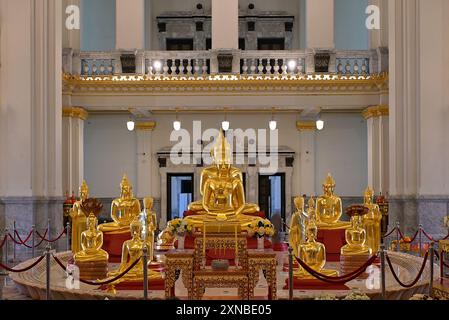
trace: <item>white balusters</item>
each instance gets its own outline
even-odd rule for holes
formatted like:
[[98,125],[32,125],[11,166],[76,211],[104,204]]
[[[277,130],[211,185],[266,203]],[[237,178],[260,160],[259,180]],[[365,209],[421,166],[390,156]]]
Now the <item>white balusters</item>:
[[202,75],[203,77],[207,76],[208,72],[207,60],[206,59],[202,59]]
[[242,73],[245,75],[249,74],[248,73],[248,70],[247,59],[243,59]]

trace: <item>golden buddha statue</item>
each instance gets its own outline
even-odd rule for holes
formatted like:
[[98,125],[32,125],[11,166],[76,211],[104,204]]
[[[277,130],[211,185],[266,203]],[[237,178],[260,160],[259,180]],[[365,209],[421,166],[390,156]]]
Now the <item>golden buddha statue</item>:
[[381,228],[382,214],[378,205],[373,203],[374,191],[369,186],[364,193],[364,206],[368,208],[368,213],[363,216],[363,227],[366,232],[366,241],[367,245],[371,248],[373,254],[379,252],[381,241]]
[[[116,271],[109,273],[109,276],[113,277],[123,272],[127,269],[138,259],[142,257],[143,253],[143,249],[146,244],[142,237],[143,226],[139,220],[140,219],[136,219],[131,222],[130,227],[132,239],[124,242],[122,248],[122,252],[121,263],[119,267]],[[149,266],[144,266],[143,260],[142,260],[134,266],[125,276],[118,280],[118,282],[131,281],[143,281],[143,272],[144,268]],[[150,269],[148,271],[148,279],[162,279],[161,274]]]
[[154,233],[157,228],[157,220],[156,213],[152,210],[154,201],[153,198],[148,197],[143,199],[144,209],[139,216],[139,219],[143,226],[142,239],[147,243],[149,261],[153,261],[154,251]]
[[94,214],[90,214],[87,220],[88,229],[82,232],[81,237],[81,244],[82,250],[78,252],[74,255],[74,259],[75,263],[92,262],[108,262],[109,256],[107,252],[101,249],[103,242],[103,236],[102,232],[97,230],[98,221],[96,216]]
[[114,222],[102,224],[99,226],[99,230],[106,233],[122,233],[129,232],[131,222],[137,217],[138,217],[141,211],[140,203],[138,199],[134,198],[132,191],[132,187],[130,184],[126,175],[124,175],[120,184],[121,192],[121,196],[113,201],[111,205],[111,217]]
[[82,185],[79,188],[79,192],[80,200],[75,202],[69,214],[72,222],[71,227],[72,232],[71,243],[71,249],[74,254],[82,250],[81,243],[81,233],[87,229],[87,217],[85,213],[82,209],[82,204],[89,196],[89,190],[86,181],[83,181]]
[[[244,214],[245,207],[247,208],[242,180],[240,175],[236,176],[231,167],[231,150],[229,144],[221,132],[214,147],[214,157],[216,169],[216,176],[209,176],[204,184],[202,204],[205,213],[186,217],[187,222],[192,224],[195,228],[199,228],[208,223],[220,223],[224,225],[239,224],[242,230],[247,230],[249,224],[263,219],[259,217],[249,216]],[[223,232],[232,231],[224,227]]]
[[[317,242],[316,240],[318,229],[316,222],[316,215],[311,211],[314,211],[314,202],[312,197],[309,201],[309,215],[306,228],[306,234],[307,240],[299,246],[298,253],[301,260],[306,263],[309,267],[318,272],[330,276],[338,276],[338,271],[329,269],[324,269],[326,262],[326,250],[324,244]],[[312,275],[307,272],[304,268],[300,267],[294,274],[294,278],[307,279],[315,279]]]
[[[211,156],[213,160],[213,164],[202,171],[200,178],[200,194],[203,198],[205,196],[206,186],[209,179],[216,179],[220,173],[219,165],[226,161],[230,160],[231,156],[229,147],[221,130],[216,145],[211,150]],[[207,214],[208,212],[205,208],[202,200],[190,203],[187,210],[200,214]],[[257,204],[245,203],[241,213],[246,214],[253,214],[259,212],[260,208]],[[233,179],[243,181],[243,176],[241,170],[229,164],[229,176]]]
[[324,194],[317,198],[316,212],[317,220],[317,224],[319,229],[345,229],[349,227],[349,223],[340,221],[342,214],[342,205],[341,198],[335,195],[334,194],[335,186],[335,182],[330,173],[328,176],[322,186]]
[[306,223],[307,215],[304,210],[304,197],[295,197],[294,202],[296,210],[292,216],[289,229],[289,244],[293,249],[293,253],[296,257],[300,257],[299,256],[298,248],[299,250],[299,245],[303,243],[305,239],[305,227]]
[[366,245],[366,231],[362,227],[362,215],[358,214],[351,215],[351,227],[345,230],[345,237],[347,244],[341,248],[341,254],[346,256],[351,255],[360,255],[364,256],[366,255],[370,256],[372,252],[371,248]]

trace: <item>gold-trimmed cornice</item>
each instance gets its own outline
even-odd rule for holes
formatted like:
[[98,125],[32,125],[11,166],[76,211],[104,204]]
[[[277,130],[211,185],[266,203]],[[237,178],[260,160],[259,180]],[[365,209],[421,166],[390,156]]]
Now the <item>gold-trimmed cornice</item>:
[[297,121],[296,124],[297,130],[300,131],[311,131],[316,130],[316,122],[312,121]]
[[362,112],[362,114],[365,119],[369,119],[375,117],[388,116],[389,114],[389,107],[385,105],[380,105],[376,106],[373,106],[369,107]]
[[352,76],[348,77],[339,75],[267,76],[213,76],[205,78],[167,77],[158,77],[142,75],[122,75],[85,77],[65,74],[63,78],[64,94],[73,94],[82,95],[99,94],[158,95],[176,94],[183,95],[211,94],[215,95],[246,94],[259,94],[263,92],[274,94],[281,92],[283,94],[308,95],[328,93],[337,94],[377,94],[383,90],[388,90],[388,73],[364,76]]
[[154,121],[138,121],[136,122],[135,123],[135,128],[136,130],[153,131],[155,130],[156,126],[157,123]]
[[88,117],[88,113],[84,108],[78,107],[63,107],[62,114],[63,117],[77,118],[85,121]]

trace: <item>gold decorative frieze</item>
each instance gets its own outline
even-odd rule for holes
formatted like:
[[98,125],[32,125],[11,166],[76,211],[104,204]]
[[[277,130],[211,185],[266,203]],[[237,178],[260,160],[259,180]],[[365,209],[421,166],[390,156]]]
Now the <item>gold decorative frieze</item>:
[[362,112],[362,114],[365,119],[369,119],[375,117],[388,116],[389,114],[389,107],[384,105],[377,105],[379,106],[375,106],[369,107]]
[[147,121],[143,122],[136,122],[135,125],[135,129],[138,130],[154,131],[154,130],[156,127],[156,122],[152,121]]
[[64,107],[62,111],[62,113],[63,117],[78,118],[85,121],[88,117],[88,113],[84,108],[78,107]]
[[64,94],[88,95],[93,94],[166,95],[202,95],[206,94],[221,95],[259,94],[263,92],[269,94],[283,94],[306,95],[317,93],[348,94],[370,94],[388,91],[388,74],[384,74],[361,76],[328,75],[283,75],[243,76],[235,75],[229,76],[221,75],[202,77],[183,77],[136,75],[83,76],[74,76],[66,73],[63,78]]
[[296,126],[298,130],[298,131],[315,130],[316,130],[316,122],[312,121],[297,121]]

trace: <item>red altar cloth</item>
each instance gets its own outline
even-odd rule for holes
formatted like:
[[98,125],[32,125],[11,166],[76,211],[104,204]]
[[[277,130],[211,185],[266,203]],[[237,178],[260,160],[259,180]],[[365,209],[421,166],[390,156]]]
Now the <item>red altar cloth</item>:
[[119,234],[111,233],[103,233],[103,244],[102,249],[109,253],[109,263],[120,263],[121,261],[122,246],[124,242],[131,239],[131,235],[129,231],[125,233],[117,233]]
[[322,229],[318,230],[317,241],[323,243],[326,248],[326,260],[329,262],[340,262],[340,248],[346,245],[345,234],[345,229],[331,230],[325,230]]
[[[350,290],[348,289],[350,288],[343,284],[333,284],[329,283],[316,279],[304,279],[302,280],[294,278],[293,283],[293,288],[297,290]],[[289,280],[288,277],[285,281],[285,285],[283,289],[288,291],[289,287]]]

